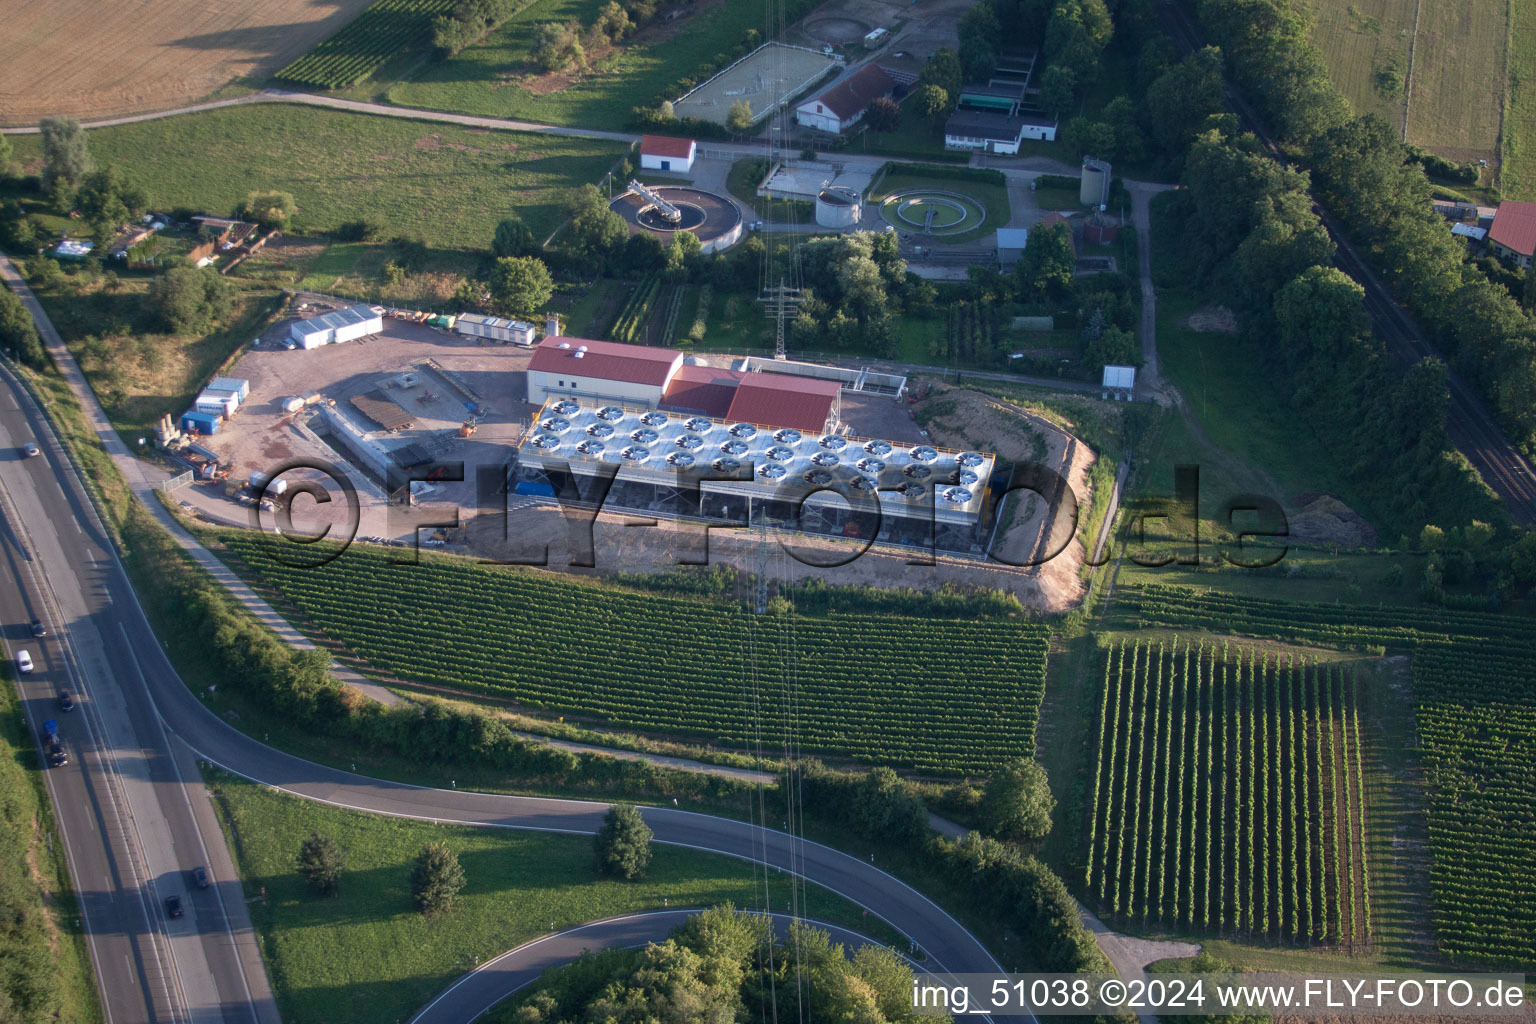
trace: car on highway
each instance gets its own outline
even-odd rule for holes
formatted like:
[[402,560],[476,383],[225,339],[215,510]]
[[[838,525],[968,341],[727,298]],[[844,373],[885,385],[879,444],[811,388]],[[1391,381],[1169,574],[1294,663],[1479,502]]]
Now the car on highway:
[[49,765],[55,767],[60,767],[68,764],[68,755],[60,739],[55,735],[48,740],[46,749]]
[[35,618],[30,621],[30,633],[35,638],[41,638],[47,635],[47,630],[41,619]]
[[34,442],[26,442],[23,447],[23,452],[26,457],[35,457],[40,455],[40,449]]
[[33,661],[29,652],[25,650],[19,650],[16,656],[16,662],[18,670],[21,674],[30,674],[33,670],[34,666]]
[[165,898],[165,905],[167,917],[172,919],[181,918],[184,914],[184,910],[182,901],[179,895],[170,895]]
[[75,708],[76,703],[72,695],[69,691],[65,690],[59,692],[58,699],[58,703],[61,710],[67,712],[71,711]]
[[209,876],[205,867],[200,866],[193,869],[191,873],[192,880],[195,886],[199,889],[205,889],[209,888],[210,884]]

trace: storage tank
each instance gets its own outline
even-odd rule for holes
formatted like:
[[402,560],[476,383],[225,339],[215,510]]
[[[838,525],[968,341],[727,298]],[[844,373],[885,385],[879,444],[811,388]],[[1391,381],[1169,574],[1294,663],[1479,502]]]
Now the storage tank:
[[821,190],[816,201],[815,218],[818,225],[824,227],[852,227],[859,223],[861,216],[861,199],[859,193],[849,187],[833,186]]
[[1097,207],[1107,202],[1111,173],[1111,168],[1108,162],[1085,156],[1082,165],[1082,172],[1080,188],[1080,203],[1085,206]]

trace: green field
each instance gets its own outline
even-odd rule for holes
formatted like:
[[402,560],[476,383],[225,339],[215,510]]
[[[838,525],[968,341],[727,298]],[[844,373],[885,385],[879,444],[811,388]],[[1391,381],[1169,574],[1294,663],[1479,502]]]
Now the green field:
[[[1439,951],[1450,962],[1487,967],[1508,965],[1527,968],[1536,963],[1536,847],[1528,828],[1536,810],[1536,668],[1529,655],[1536,642],[1536,623],[1524,617],[1426,607],[1280,601],[1181,587],[1153,588],[1117,593],[1135,623],[1143,627],[1218,630],[1288,642],[1351,648],[1373,647],[1411,655],[1412,698],[1419,754],[1428,781],[1427,808],[1430,912]],[[1412,815],[1423,826],[1422,812]]]
[[96,1024],[102,1016],[84,934],[78,926],[76,900],[70,887],[67,864],[41,774],[41,760],[17,698],[8,658],[0,668],[0,909],[0,1019],[19,1022],[62,1021],[71,1024]]
[[[796,713],[795,738],[804,750],[932,771],[978,774],[1031,751],[1043,683],[1047,628],[1017,619],[950,620],[852,612],[829,615],[749,616],[742,605],[599,586],[545,573],[491,569],[462,558],[431,559],[422,565],[397,565],[381,550],[356,546],[319,570],[289,569],[264,556],[262,540],[244,531],[220,534],[225,544],[329,636],[345,644],[377,669],[416,683],[445,686],[551,712],[589,717],[609,725],[704,738],[727,746],[748,747],[755,738],[751,705],[753,644],[759,653],[762,742],[781,746],[787,714]],[[786,668],[797,681],[792,710],[783,691]]]
[[[1312,36],[1325,55],[1332,79],[1360,113],[1378,113],[1401,131],[1406,114],[1406,141],[1459,162],[1497,156],[1501,114],[1507,78],[1507,18],[1520,4],[1503,0],[1324,0],[1313,5],[1316,17]],[[1411,63],[1411,88],[1406,86]]]
[[1170,641],[1120,643],[1104,655],[1085,883],[1106,913],[1147,926],[1349,947],[1370,941],[1371,906],[1363,827],[1366,819],[1355,678],[1348,670],[1303,659],[1175,638]]
[[[478,963],[539,936],[617,914],[670,907],[710,906],[729,901],[742,908],[762,908],[765,882],[748,861],[658,845],[645,878],[631,883],[596,875],[591,837],[438,825],[359,813],[286,796],[213,768],[207,777],[237,865],[284,1020],[360,1024],[407,1019],[445,986]],[[445,841],[459,858],[467,880],[460,907],[440,919],[425,919],[412,904],[409,881],[412,861],[426,842]],[[314,897],[294,866],[299,846],[313,830],[331,837],[348,853],[348,869],[334,898]],[[827,891],[811,885],[805,892],[804,915],[870,932],[878,941],[900,941],[893,931]],[[771,877],[773,909],[785,910],[792,896],[784,875]]]
[[385,90],[385,99],[399,105],[513,118],[587,128],[625,129],[633,107],[678,97],[666,94],[677,79],[694,73],[700,64],[735,47],[749,29],[764,30],[769,6],[765,0],[743,0],[719,5],[701,5],[679,22],[650,26],[609,52],[590,54],[587,70],[555,76],[541,75],[530,60],[534,26],[541,22],[575,20],[592,24],[606,0],[537,0],[484,40],[455,56],[423,67],[413,80],[400,82]]
[[[514,209],[539,237],[549,234],[563,218],[566,199],[573,187],[599,180],[624,150],[618,143],[466,128],[283,104],[255,104],[89,131],[88,142],[98,164],[118,164],[129,181],[143,188],[153,209],[181,208],[220,215],[231,213],[252,190],[279,189],[294,194],[299,210],[290,229],[297,232],[331,229],[346,222],[366,219],[381,223],[387,236],[413,235],[435,248],[487,250],[497,222]],[[37,136],[21,136],[16,145],[18,159],[35,162],[41,151]]]
[[1510,88],[1506,101],[1500,159],[1499,185],[1505,198],[1536,201],[1536,9],[1528,4],[1516,4],[1511,7]]
[[433,19],[453,11],[455,0],[378,0],[337,33],[279,71],[276,77],[287,82],[327,89],[346,87],[364,80],[388,63],[403,49],[431,39]]

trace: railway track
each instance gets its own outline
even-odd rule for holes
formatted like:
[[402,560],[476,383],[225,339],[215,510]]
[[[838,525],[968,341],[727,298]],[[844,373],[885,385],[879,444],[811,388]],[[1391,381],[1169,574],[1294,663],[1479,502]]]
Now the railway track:
[[[1447,408],[1447,432],[1450,440],[1504,502],[1514,520],[1524,526],[1536,525],[1536,473],[1495,422],[1481,400],[1460,376],[1447,367],[1450,398]],[[1416,323],[1354,249],[1334,218],[1313,198],[1313,208],[1336,245],[1335,265],[1364,288],[1364,307],[1376,332],[1393,356],[1406,367],[1426,357],[1440,358],[1438,352],[1424,337]],[[1161,6],[1162,22],[1182,56],[1205,45],[1187,11],[1174,0],[1165,0]],[[1224,87],[1225,102],[1246,130],[1255,134],[1271,157],[1287,167],[1292,162],[1264,129],[1255,112],[1228,82]]]

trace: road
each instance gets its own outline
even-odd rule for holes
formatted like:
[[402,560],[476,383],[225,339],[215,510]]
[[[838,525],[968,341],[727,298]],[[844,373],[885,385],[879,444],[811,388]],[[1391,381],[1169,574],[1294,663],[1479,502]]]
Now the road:
[[[1536,473],[1494,421],[1483,402],[1454,370],[1447,369],[1450,397],[1447,408],[1447,430],[1450,439],[1507,506],[1514,520],[1524,526],[1536,525]],[[1437,353],[1388,289],[1358,253],[1330,213],[1314,200],[1313,206],[1337,247],[1335,264],[1365,289],[1364,307],[1376,332],[1393,356],[1406,367]],[[1179,3],[1166,0],[1160,7],[1163,22],[1181,53],[1188,53],[1204,45],[1198,27]],[[1228,83],[1225,90],[1227,103],[1246,129],[1254,133],[1277,161],[1288,165],[1289,159],[1268,135],[1251,107]]]
[[[187,749],[244,777],[310,799],[363,811],[437,822],[583,834],[595,833],[607,808],[601,803],[444,791],[367,778],[308,762],[267,747],[216,717],[185,687],[159,645],[80,483],[11,376],[3,374],[0,451],[13,454],[24,441],[37,436],[47,452],[4,480],[14,512],[6,516],[46,593],[39,597],[25,571],[16,576],[15,592],[26,602],[58,602],[39,673],[27,682],[28,709],[33,716],[67,678],[61,659],[73,656],[85,669],[71,684],[86,696],[87,710],[69,725],[67,740],[103,786],[119,778],[129,797],[123,817],[130,835],[136,822],[147,867],[143,878],[91,874],[85,853],[110,831],[82,816],[87,805],[60,800],[61,827],[70,856],[82,865],[77,882],[94,908],[96,898],[139,904],[139,919],[90,917],[85,925],[95,947],[113,936],[132,937],[139,959],[165,965],[159,970],[118,971],[104,948],[100,974],[110,1022],[226,1019],[274,1024],[269,985],[257,959],[240,891]],[[748,859],[801,875],[867,909],[920,945],[934,970],[981,973],[999,970],[992,955],[942,908],[873,864],[775,830],[669,808],[642,810],[658,842]],[[184,871],[206,862],[221,884],[205,893],[187,891],[188,916],[165,929],[154,913],[163,894],[185,890]],[[24,624],[28,608],[7,597],[4,621]],[[164,929],[166,950],[157,960],[153,956],[156,929]],[[76,726],[76,722],[100,722],[99,731]]]

